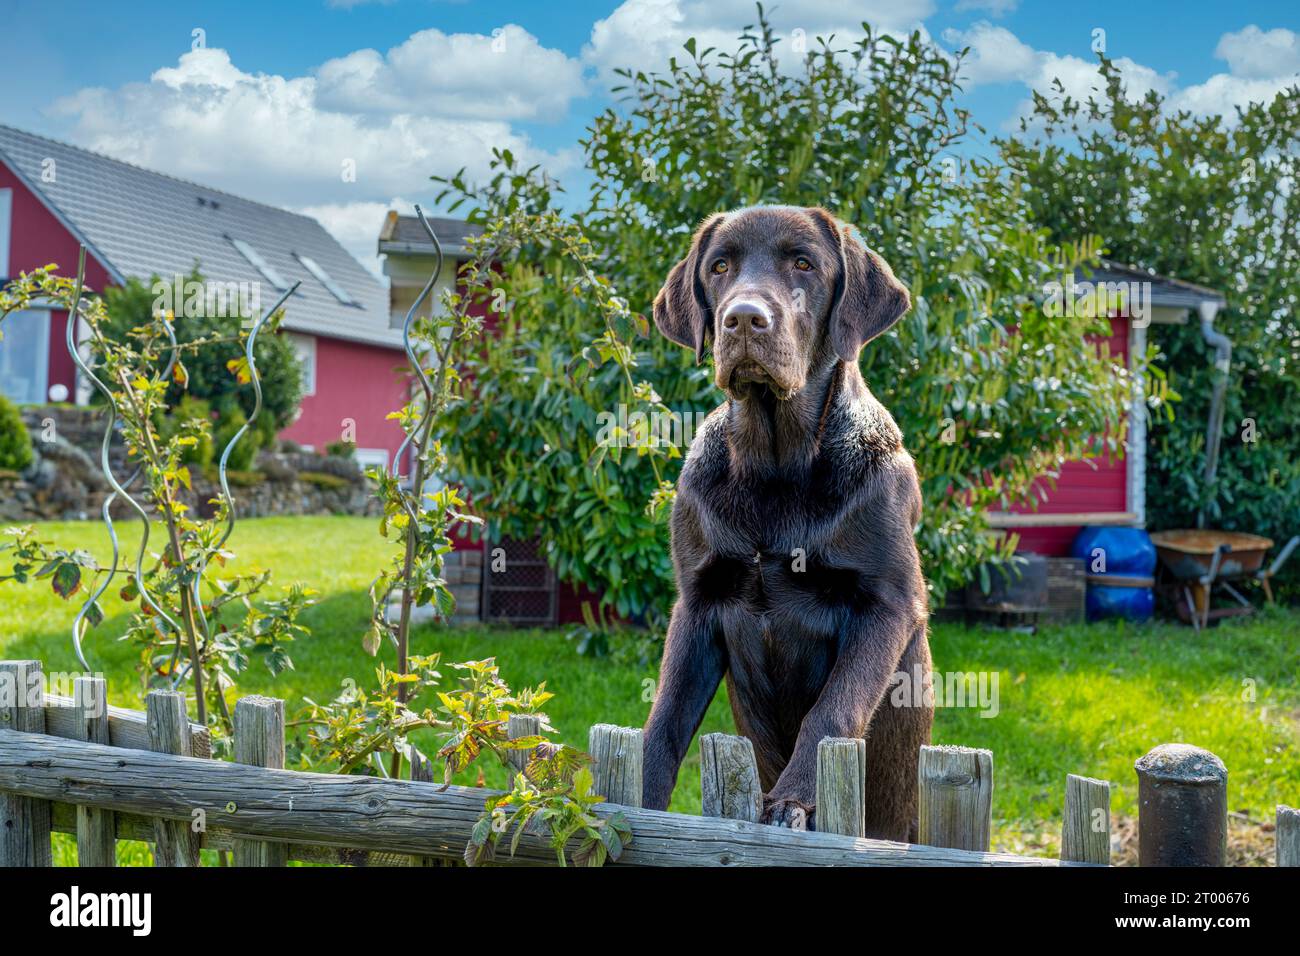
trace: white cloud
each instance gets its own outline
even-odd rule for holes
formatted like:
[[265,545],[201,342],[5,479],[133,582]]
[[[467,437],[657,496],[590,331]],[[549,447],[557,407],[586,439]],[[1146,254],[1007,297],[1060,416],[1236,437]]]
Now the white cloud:
[[[456,38],[426,30],[384,56],[369,50],[323,65],[320,75],[285,76],[242,71],[221,48],[202,48],[185,53],[175,65],[156,70],[147,81],[113,89],[87,88],[56,102],[49,112],[70,122],[68,138],[88,148],[150,168],[280,206],[321,208],[330,218],[329,228],[355,252],[360,216],[394,196],[430,196],[429,175],[451,173],[464,166],[472,179],[485,179],[493,147],[509,148],[525,163],[541,162],[553,175],[561,175],[573,160],[572,153],[548,154],[511,126],[511,117],[556,115],[578,88],[541,84],[538,64],[553,65],[564,55],[542,48],[515,26],[504,32],[514,68],[494,67],[495,54],[484,54],[477,74],[486,78],[479,95],[443,71],[445,63],[422,70],[419,60],[438,51],[457,57],[461,66],[493,38]],[[377,94],[369,105],[358,101],[367,81]],[[568,77],[579,77],[577,65],[568,60]],[[354,182],[345,177],[345,166],[355,168]],[[361,259],[373,258],[373,234],[369,251]]]
[[[1236,107],[1252,102],[1269,102],[1277,92],[1297,82],[1297,72],[1300,68],[1300,36],[1282,28],[1264,32],[1254,25],[1220,38],[1215,54],[1229,63],[1230,72],[1212,75],[1206,82],[1185,87],[1177,86],[1177,73],[1162,73],[1126,57],[1113,58],[1125,81],[1126,97],[1135,101],[1153,89],[1165,97],[1168,110],[1188,110],[1199,115],[1221,114],[1231,118]],[[1020,83],[1039,92],[1048,92],[1058,78],[1067,95],[1083,102],[1101,87],[1095,60],[1033,49],[1003,27],[981,20],[965,30],[948,29],[942,37],[950,46],[971,48],[960,70],[966,87],[998,83]],[[1031,113],[1032,102],[1025,98],[1005,126],[1012,129],[1020,117]]]
[[1170,98],[1169,105],[1175,109],[1184,109],[1198,115],[1220,114],[1232,119],[1238,106],[1244,107],[1250,103],[1270,103],[1277,93],[1297,83],[1299,79],[1294,75],[1277,77],[1270,79],[1251,79],[1221,73],[1213,76],[1204,82],[1178,91]]
[[1216,46],[1215,56],[1228,62],[1230,71],[1234,76],[1251,79],[1267,79],[1296,74],[1300,69],[1300,36],[1291,30],[1280,28],[1264,31],[1252,23],[1240,31],[1223,35]]
[[[1097,61],[1033,49],[1005,28],[980,20],[965,30],[948,29],[943,35],[944,42],[958,48],[970,48],[959,72],[966,89],[983,84],[1018,83],[1043,93],[1053,90],[1058,79],[1066,95],[1083,103],[1100,91],[1102,86]],[[1118,57],[1113,60],[1125,80],[1127,98],[1136,101],[1152,89],[1166,95],[1174,88],[1175,73],[1162,74],[1127,57]],[[1026,98],[1016,108],[1013,114],[1004,124],[1004,129],[1014,129],[1020,118],[1032,113],[1032,99]]]
[[[663,71],[670,57],[688,58],[681,45],[694,36],[699,51],[711,46],[724,50],[735,50],[742,27],[756,23],[756,9],[752,0],[625,0],[616,10],[593,25],[590,41],[583,49],[583,62],[595,67],[602,77],[609,78],[616,67]],[[800,30],[811,48],[814,38],[834,33],[838,41],[849,43],[862,37],[861,24],[864,20],[880,31],[902,32],[921,27],[923,19],[935,11],[934,0],[864,0],[850,4],[837,0],[811,0],[797,5],[770,5],[767,9],[770,20],[781,41],[776,56],[788,62],[794,59],[790,52],[795,30]]]
[[1215,56],[1228,62],[1230,72],[1215,74],[1204,82],[1178,91],[1171,99],[1171,107],[1187,110],[1199,115],[1222,114],[1232,119],[1236,108],[1254,102],[1269,103],[1278,92],[1300,82],[1300,35],[1282,28],[1265,31],[1252,24],[1237,32],[1224,34],[1216,45]]
[[522,28],[511,23],[488,34],[446,34],[433,28],[416,33],[384,55],[373,49],[363,49],[324,63],[316,70],[318,103],[324,108],[360,112],[408,112],[431,106],[441,115],[488,119],[556,119],[565,113],[571,100],[585,94],[581,65],[558,50],[547,49]]
[[1042,53],[1027,45],[1006,28],[981,21],[964,31],[949,29],[943,33],[943,40],[955,48],[969,47],[969,51],[963,62],[960,74],[967,87],[987,83],[1019,82],[1033,83],[1040,77],[1042,64],[1050,54]]

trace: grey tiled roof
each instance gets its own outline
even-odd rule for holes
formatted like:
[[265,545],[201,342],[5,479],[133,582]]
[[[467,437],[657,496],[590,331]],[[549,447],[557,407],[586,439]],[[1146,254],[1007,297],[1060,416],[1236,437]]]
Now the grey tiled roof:
[[[400,345],[400,331],[389,328],[388,291],[314,219],[141,168],[63,143],[0,125],[0,156],[112,273],[115,278],[188,275],[196,260],[205,279],[217,282],[261,282],[261,306],[267,307],[280,295],[225,237],[247,241],[287,282],[303,281],[286,308],[286,329],[375,344]],[[357,304],[342,304],[292,255],[296,253],[312,258]],[[53,182],[42,181],[43,163],[47,158],[55,161]],[[63,271],[76,263],[60,263]]]

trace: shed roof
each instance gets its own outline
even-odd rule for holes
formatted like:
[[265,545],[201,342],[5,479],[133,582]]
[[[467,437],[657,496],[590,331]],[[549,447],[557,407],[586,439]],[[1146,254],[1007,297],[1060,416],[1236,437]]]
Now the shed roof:
[[[394,211],[389,211],[381,231],[378,242],[378,252],[382,254],[435,255],[433,244],[416,216],[400,215]],[[453,257],[464,257],[467,253],[466,243],[469,238],[483,234],[483,227],[459,219],[444,217],[426,217],[446,255]]]
[[1225,296],[1216,290],[1167,276],[1163,276],[1135,266],[1128,266],[1102,259],[1100,267],[1089,270],[1076,270],[1076,278],[1096,282],[1149,282],[1151,286],[1151,305],[1181,308],[1197,308],[1202,302],[1214,302],[1222,306],[1227,302]]

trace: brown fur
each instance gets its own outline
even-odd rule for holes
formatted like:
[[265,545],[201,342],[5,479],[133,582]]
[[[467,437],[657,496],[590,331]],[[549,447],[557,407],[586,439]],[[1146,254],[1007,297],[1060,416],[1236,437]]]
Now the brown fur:
[[764,821],[784,826],[815,803],[816,748],[822,737],[863,737],[867,743],[867,835],[906,840],[915,825],[918,746],[929,741],[932,707],[893,705],[888,693],[897,673],[930,672],[926,593],[912,532],[922,508],[916,472],[891,415],[873,398],[857,366],[861,346],[893,325],[909,306],[907,292],[883,260],[864,246],[853,231],[819,208],[755,207],[706,219],[655,301],[654,318],[663,335],[702,354],[712,342],[716,381],[729,397],[698,430],[680,477],[672,521],[672,550],[678,589],[654,703],[645,731],[644,806],[666,808],[685,751],[724,675],[738,730],[753,742],[765,798]]

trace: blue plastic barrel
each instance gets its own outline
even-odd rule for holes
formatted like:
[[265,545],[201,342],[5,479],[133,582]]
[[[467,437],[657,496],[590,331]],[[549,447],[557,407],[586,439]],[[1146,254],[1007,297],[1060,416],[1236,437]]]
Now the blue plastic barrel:
[[1082,559],[1089,578],[1086,591],[1086,612],[1088,621],[1114,617],[1135,621],[1148,621],[1154,613],[1154,594],[1152,587],[1109,586],[1096,579],[1110,577],[1133,578],[1151,578],[1154,574],[1157,558],[1155,548],[1145,530],[1136,528],[1103,526],[1087,526],[1078,533],[1071,547],[1071,556]]

